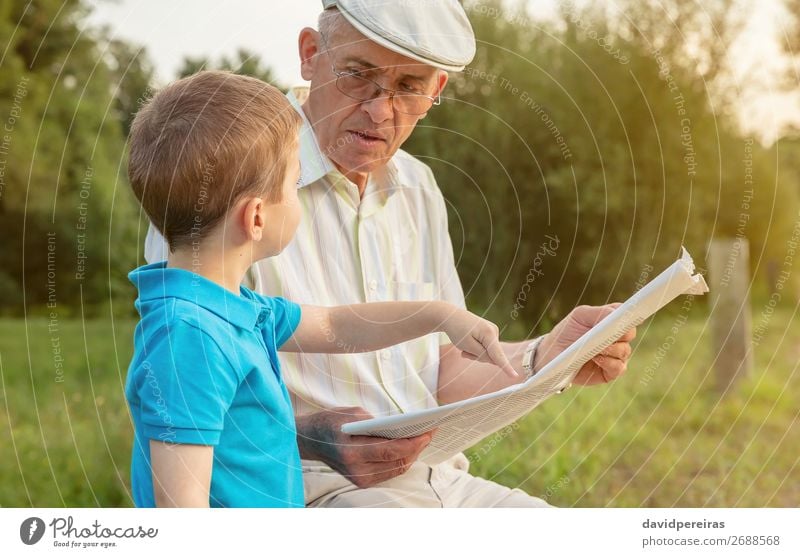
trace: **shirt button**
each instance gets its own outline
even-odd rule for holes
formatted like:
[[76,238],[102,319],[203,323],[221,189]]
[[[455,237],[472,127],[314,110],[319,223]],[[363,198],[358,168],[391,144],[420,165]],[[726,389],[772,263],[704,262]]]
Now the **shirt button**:
[[382,350],[381,353],[381,359],[385,361],[390,359],[391,354],[389,350]]
[[377,288],[377,280],[373,280],[375,279],[369,281],[369,288],[371,291],[375,291]]

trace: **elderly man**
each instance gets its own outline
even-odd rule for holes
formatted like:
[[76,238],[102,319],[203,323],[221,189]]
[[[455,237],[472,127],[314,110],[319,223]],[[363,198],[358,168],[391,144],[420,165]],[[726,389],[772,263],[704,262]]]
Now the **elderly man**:
[[[318,31],[306,27],[299,35],[302,76],[311,83],[309,97],[301,107],[291,94],[289,98],[306,123],[300,137],[301,177],[297,187],[304,216],[295,240],[282,255],[261,262],[252,269],[253,286],[263,294],[284,296],[300,303],[334,305],[386,300],[445,300],[464,306],[464,297],[454,264],[445,204],[429,167],[399,149],[419,121],[439,102],[450,72],[462,70],[475,54],[475,41],[469,21],[457,0],[388,2],[384,0],[324,0]],[[375,353],[346,355],[282,354],[284,377],[293,397],[300,451],[303,458],[306,498],[308,506],[511,507],[548,506],[542,499],[470,475],[464,454],[432,467],[415,459],[430,441],[430,435],[392,441],[341,433],[342,423],[373,416],[413,411],[500,389],[535,372],[611,311],[612,306],[577,308],[545,336],[529,342],[503,344],[505,352],[521,376],[515,380],[494,366],[469,360],[444,337],[428,337]],[[625,372],[633,330],[582,368],[574,383],[586,385],[607,382]],[[148,262],[166,257],[163,241],[151,227],[145,251]]]

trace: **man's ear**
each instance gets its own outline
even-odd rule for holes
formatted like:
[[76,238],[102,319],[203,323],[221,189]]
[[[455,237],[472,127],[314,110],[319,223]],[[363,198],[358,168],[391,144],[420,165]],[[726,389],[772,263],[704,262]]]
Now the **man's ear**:
[[243,231],[247,240],[258,241],[262,241],[265,225],[265,218],[264,211],[265,205],[263,199],[256,197],[246,199],[242,212],[242,219]]
[[304,80],[309,81],[313,79],[315,67],[315,57],[320,51],[320,36],[318,32],[311,28],[307,27],[301,30],[298,40],[298,46],[301,65],[301,74]]
[[449,75],[445,70],[440,70],[438,77],[438,83],[437,94],[433,96],[441,95],[445,88],[448,82]]
[[[441,95],[448,81],[449,77],[448,73],[443,70],[439,70],[437,77],[437,86],[434,92],[433,96],[435,97]],[[428,114],[426,113],[420,118],[425,118]]]

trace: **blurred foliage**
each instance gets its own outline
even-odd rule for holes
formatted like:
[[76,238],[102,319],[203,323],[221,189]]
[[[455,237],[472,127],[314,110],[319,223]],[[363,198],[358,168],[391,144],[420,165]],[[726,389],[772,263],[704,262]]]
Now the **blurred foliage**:
[[[724,59],[743,25],[735,0],[619,0],[614,12],[598,3],[564,4],[554,21],[531,20],[524,8],[505,1],[466,1],[479,43],[477,57],[465,73],[451,75],[443,104],[422,120],[405,148],[431,166],[446,197],[458,267],[471,308],[483,310],[515,337],[545,329],[577,304],[622,299],[687,246],[702,268],[710,238],[743,235],[751,242],[752,271],[763,296],[787,252],[787,241],[799,217],[800,140],[783,139],[769,148],[742,134],[733,122],[738,91]],[[48,318],[0,319],[0,400],[0,444],[16,454],[0,462],[0,506],[117,506],[129,504],[130,423],[121,385],[131,350],[133,319],[79,319],[92,314],[132,313],[133,290],[125,275],[141,262],[145,225],[127,184],[125,141],[133,116],[154,87],[154,69],[143,49],[85,25],[88,6],[79,0],[0,2],[0,139],[0,230],[6,246],[0,253],[0,314],[45,314]],[[560,505],[789,505],[797,503],[797,456],[781,445],[798,426],[790,394],[796,390],[797,337],[789,309],[779,308],[764,344],[756,347],[757,374],[723,404],[678,375],[684,371],[697,378],[711,369],[705,319],[693,315],[669,359],[687,369],[665,369],[644,389],[634,381],[553,400],[519,424],[522,430],[485,454],[480,444],[471,451],[477,473],[546,497]],[[257,55],[242,49],[228,59],[185,58],[179,77],[206,68],[226,69],[274,82],[274,74]],[[661,314],[640,330],[635,361],[651,362],[673,323]],[[798,54],[800,0],[786,0],[796,26],[786,51]],[[584,421],[557,419],[566,411]],[[54,369],[55,357],[64,354],[63,368]]]
[[[5,140],[0,148],[0,231],[10,248],[0,251],[0,313],[9,314],[57,312],[61,317],[81,311],[90,314],[105,312],[118,300],[117,312],[132,313],[132,291],[125,275],[138,264],[146,227],[127,184],[125,142],[135,113],[151,94],[155,72],[143,48],[112,37],[111,29],[85,27],[89,7],[79,0],[38,0],[31,2],[3,2],[0,8],[0,40],[7,50],[0,64],[0,122],[4,128]],[[274,74],[257,56],[241,48],[232,59],[224,57],[214,64],[203,58],[185,58],[181,76],[210,67],[252,75],[274,83]]]
[[178,72],[178,77],[185,77],[202,70],[226,70],[237,74],[252,76],[274,85],[285,91],[287,89],[279,84],[272,70],[262,62],[260,56],[246,49],[239,48],[234,58],[222,56],[217,62],[213,62],[206,57],[184,57],[182,65]]
[[[91,312],[122,296],[130,306],[130,288],[125,274],[135,266],[140,243],[137,239],[138,211],[126,183],[124,157],[126,117],[119,110],[127,102],[126,114],[133,108],[119,93],[129,81],[149,79],[149,75],[137,75],[144,67],[119,61],[112,67],[109,63],[121,49],[109,47],[102,33],[81,29],[87,10],[79,0],[39,0],[31,2],[4,2],[0,8],[0,41],[7,49],[0,67],[0,117],[5,135],[0,156],[4,179],[0,200],[0,232],[8,246],[0,252],[0,289],[3,295],[14,288],[16,295],[0,297],[0,311],[18,313],[51,304],[45,311],[56,311],[63,315],[82,307]],[[120,66],[129,70],[120,75]]]
[[[745,16],[738,0],[714,0],[702,4],[686,0],[625,0],[612,4],[563,2],[554,20],[531,19],[523,2],[465,1],[479,41],[477,57],[464,74],[451,74],[444,103],[421,121],[405,148],[432,166],[449,205],[451,231],[470,307],[482,310],[519,337],[546,328],[578,303],[600,303],[625,297],[643,280],[677,256],[680,245],[687,246],[702,267],[710,238],[741,235],[750,239],[753,272],[762,284],[784,255],[786,239],[798,216],[798,142],[782,141],[767,149],[736,129],[734,114],[738,90],[729,73],[725,54],[741,32]],[[155,71],[144,49],[84,24],[89,8],[79,0],[41,0],[0,5],[0,39],[9,47],[0,65],[0,124],[13,123],[1,156],[0,225],[10,248],[0,252],[0,313],[47,312],[46,303],[55,295],[60,313],[105,311],[116,300],[121,311],[131,311],[132,290],[125,277],[140,261],[144,224],[127,184],[124,143],[134,114],[152,92]],[[205,68],[226,69],[276,82],[274,72],[255,54],[242,48],[229,58],[186,57],[176,78]],[[75,277],[82,260],[87,273]]]
[[[432,166],[450,207],[450,225],[460,272],[470,306],[485,309],[491,318],[523,337],[535,329],[546,329],[578,303],[603,303],[626,298],[645,277],[675,259],[684,244],[702,268],[710,238],[742,235],[750,240],[753,271],[758,277],[769,260],[782,261],[788,235],[798,215],[797,184],[787,169],[798,161],[778,157],[778,145],[768,149],[736,130],[726,96],[730,94],[719,34],[734,41],[740,20],[726,15],[734,2],[657,2],[630,0],[617,5],[624,19],[595,7],[579,8],[565,2],[558,22],[543,25],[529,18],[522,3],[516,10],[499,1],[465,3],[479,42],[476,59],[464,73],[451,76],[442,105],[423,119],[405,148]],[[547,236],[559,239],[555,256],[546,253]],[[716,27],[701,24],[704,12]],[[520,298],[524,284],[531,288]],[[664,19],[667,12],[675,25]]]

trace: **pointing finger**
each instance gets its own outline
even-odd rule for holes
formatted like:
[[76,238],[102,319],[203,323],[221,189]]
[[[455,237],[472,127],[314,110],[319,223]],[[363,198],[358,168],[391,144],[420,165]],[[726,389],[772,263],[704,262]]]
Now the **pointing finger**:
[[494,339],[486,347],[487,353],[493,363],[502,369],[508,375],[513,378],[518,378],[519,374],[513,369],[498,340]]

